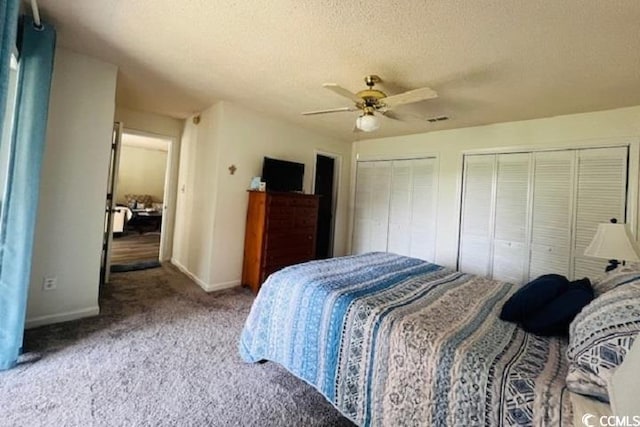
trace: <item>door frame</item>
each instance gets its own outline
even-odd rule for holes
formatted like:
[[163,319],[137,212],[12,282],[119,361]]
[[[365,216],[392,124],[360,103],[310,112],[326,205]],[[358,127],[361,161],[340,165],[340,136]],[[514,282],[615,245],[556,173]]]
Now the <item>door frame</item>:
[[318,155],[334,159],[333,193],[332,197],[331,216],[332,214],[330,229],[329,250],[328,252],[329,258],[333,257],[335,252],[335,231],[336,215],[339,191],[341,180],[341,176],[340,172],[342,168],[342,155],[340,154],[317,149],[314,149],[313,166],[313,170],[311,186],[311,190],[312,194],[315,194],[315,185],[316,177],[317,159]]
[[100,285],[109,283],[112,253],[113,233],[113,223],[116,204],[115,197],[117,190],[117,179],[119,172],[120,155],[122,146],[123,123],[115,121],[113,125],[109,165],[109,172],[105,205],[105,222],[101,254],[102,260],[101,262]]
[[159,250],[159,261],[163,262],[171,259],[173,248],[173,236],[175,224],[175,217],[177,193],[179,158],[177,139],[176,137],[149,132],[126,127],[126,123],[124,123],[122,133],[164,140],[168,142],[167,158],[165,168],[165,176],[163,194],[163,212],[161,226],[161,238]]

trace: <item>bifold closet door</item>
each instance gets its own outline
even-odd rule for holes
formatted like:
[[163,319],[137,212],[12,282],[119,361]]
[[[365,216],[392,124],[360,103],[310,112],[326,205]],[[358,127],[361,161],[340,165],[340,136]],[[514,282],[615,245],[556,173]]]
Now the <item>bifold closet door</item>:
[[529,262],[529,279],[531,280],[541,275],[553,273],[563,275],[568,275],[571,261],[572,217],[573,208],[575,164],[575,151],[554,151],[534,153],[533,191],[531,241],[531,254]]
[[433,262],[435,257],[436,191],[436,159],[429,159],[401,160],[393,161],[391,184],[391,193],[389,210],[388,251],[399,254],[418,258]]
[[494,279],[517,283],[525,281],[529,257],[528,227],[529,217],[529,192],[531,153],[503,154],[497,156],[496,165],[495,214],[492,273]]
[[412,217],[411,224],[411,238],[409,256],[426,260],[431,262],[435,262],[435,258],[437,215],[437,190],[438,180],[437,159],[431,158],[429,159],[422,159],[412,160],[412,196],[411,213]]
[[623,147],[578,150],[577,155],[577,182],[575,220],[575,238],[573,251],[574,255],[572,277],[578,279],[585,277],[593,278],[602,274],[607,264],[607,260],[584,257],[584,251],[594,236],[599,223],[607,223],[611,218],[615,218],[621,223],[625,222],[626,212],[628,160],[628,147]]
[[391,187],[391,191],[389,207],[389,225],[388,232],[387,251],[403,255],[409,255],[411,238],[411,224],[412,214],[411,210],[412,202],[412,166],[410,161],[406,160],[392,161]]
[[465,157],[463,176],[463,195],[460,231],[459,258],[459,269],[464,272],[485,276],[491,275],[492,259],[493,220],[494,216],[493,205],[495,187],[496,155],[475,155]]
[[517,154],[475,155],[465,157],[459,260],[459,270],[521,284],[542,275],[554,273],[564,275],[573,280],[588,277],[593,278],[603,273],[607,261],[583,256],[584,251],[594,236],[598,225],[615,218],[620,222],[626,222],[628,147],[610,147],[549,151]]
[[357,163],[353,237],[352,241],[352,253],[357,254],[373,251],[387,251],[387,242],[392,161],[372,161],[370,162],[361,162]]

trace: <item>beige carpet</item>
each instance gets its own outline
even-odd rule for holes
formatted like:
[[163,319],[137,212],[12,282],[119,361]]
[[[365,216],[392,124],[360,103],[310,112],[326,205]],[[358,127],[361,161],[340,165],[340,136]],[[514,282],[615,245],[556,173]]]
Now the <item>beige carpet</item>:
[[254,297],[248,290],[239,288],[207,294],[171,266],[160,268],[112,275],[112,282],[102,290],[100,317],[27,330],[25,347],[27,351],[42,353],[42,360],[23,364],[12,370],[0,373],[0,426],[352,426],[318,392],[274,363],[246,364],[239,357],[237,347],[240,332]]

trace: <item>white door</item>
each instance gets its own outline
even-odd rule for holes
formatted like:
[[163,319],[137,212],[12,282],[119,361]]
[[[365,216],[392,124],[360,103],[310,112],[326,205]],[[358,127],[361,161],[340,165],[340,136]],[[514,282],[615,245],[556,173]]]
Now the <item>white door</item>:
[[628,151],[627,147],[618,147],[614,148],[588,149],[577,151],[577,188],[576,195],[574,257],[571,279],[579,279],[585,277],[593,278],[602,274],[607,264],[607,260],[586,257],[582,254],[595,235],[598,224],[609,222],[613,217],[620,223],[625,223],[627,180],[627,165]]
[[437,160],[434,158],[412,160],[411,206],[410,243],[409,251],[408,255],[414,257],[426,260],[433,263],[435,259],[437,200]]
[[352,254],[358,254],[373,251],[387,251],[388,224],[389,218],[389,201],[390,197],[392,161],[372,161],[370,162],[358,162],[356,174],[356,187],[354,217],[354,225],[352,241]]
[[408,160],[392,161],[392,167],[391,190],[389,208],[389,220],[387,250],[390,252],[402,255],[409,256],[411,245],[412,197],[412,162]]
[[603,272],[607,261],[584,257],[584,250],[593,238],[598,224],[614,218],[625,223],[626,216],[628,147],[564,150],[518,154],[465,156],[459,259],[459,270],[519,284],[544,274],[557,273],[573,279],[597,276]]
[[465,156],[463,176],[463,193],[460,236],[459,261],[459,269],[464,272],[490,277],[491,273],[494,203],[496,155],[475,155],[473,156]]
[[115,196],[117,188],[117,181],[119,162],[121,149],[122,129],[122,124],[117,121],[114,125],[112,133],[112,143],[108,182],[107,185],[107,194],[105,204],[105,228],[103,236],[103,241],[100,283],[108,283],[110,277],[111,259],[113,235],[113,224],[116,205]]
[[389,218],[388,251],[399,254],[419,258],[433,262],[435,257],[436,205],[435,197],[436,191],[436,158],[393,161]]
[[528,231],[529,221],[529,190],[531,153],[505,154],[497,156],[496,190],[495,201],[494,249],[492,271],[492,278],[518,284],[522,283],[527,276],[529,253]]
[[353,237],[352,242],[352,253],[357,254],[373,251],[386,251],[427,260],[433,262],[435,251],[436,217],[436,171],[437,160],[433,158],[386,161],[365,161],[357,163]]
[[572,219],[572,212],[574,189],[574,165],[575,151],[534,152],[533,193],[531,239],[531,253],[529,263],[529,279],[531,280],[541,275],[553,273],[564,275],[568,275],[571,259]]

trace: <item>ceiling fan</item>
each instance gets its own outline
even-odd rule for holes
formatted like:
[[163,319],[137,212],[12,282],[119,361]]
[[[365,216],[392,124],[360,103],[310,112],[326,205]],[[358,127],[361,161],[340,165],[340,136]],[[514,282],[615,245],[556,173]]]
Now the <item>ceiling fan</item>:
[[313,115],[342,112],[362,111],[362,113],[357,117],[354,131],[359,131],[370,132],[379,128],[380,124],[378,116],[374,113],[378,113],[388,118],[396,120],[405,120],[408,116],[391,111],[396,106],[420,101],[430,99],[437,98],[437,93],[430,88],[425,87],[390,96],[381,91],[374,88],[374,85],[382,81],[380,77],[376,75],[366,75],[364,80],[368,88],[354,93],[334,83],[326,83],[322,86],[337,94],[350,99],[356,104],[352,106],[331,109],[315,111],[303,112],[302,115]]

